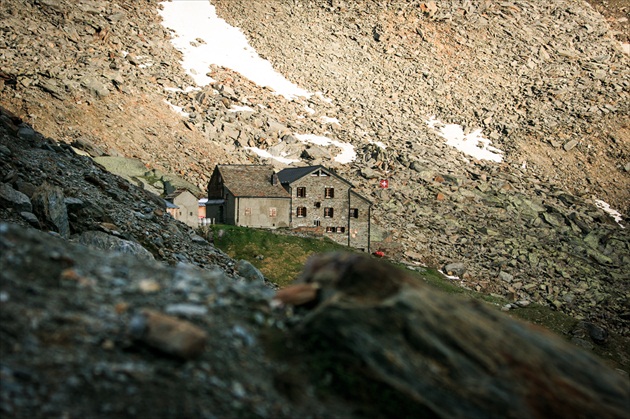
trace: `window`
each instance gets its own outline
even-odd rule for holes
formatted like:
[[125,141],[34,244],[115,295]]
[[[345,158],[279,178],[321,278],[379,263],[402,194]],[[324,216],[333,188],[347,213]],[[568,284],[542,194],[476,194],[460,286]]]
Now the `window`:
[[306,197],[306,188],[304,187],[298,187],[296,196],[300,198]]
[[314,204],[315,208],[321,208],[321,202],[315,202]]
[[306,217],[307,211],[306,207],[297,207],[296,209],[296,213],[297,217]]
[[277,215],[277,209],[274,207],[270,207],[269,210],[269,217],[276,217]]
[[326,207],[325,209],[324,207],[324,217],[328,218],[332,218],[334,214],[334,209],[330,207]]
[[326,187],[325,190],[325,198],[334,198],[334,188],[330,187]]
[[247,208],[247,206],[244,211],[244,215],[249,216],[251,216],[252,213],[251,208]]
[[351,208],[350,210],[350,214],[349,214],[351,218],[358,218],[359,211],[358,208]]
[[335,231],[335,227],[326,227],[326,232],[329,233],[334,233]]
[[321,221],[319,220],[314,220],[314,225],[317,226],[321,226]]
[[337,227],[336,230],[337,233],[345,233],[345,227]]

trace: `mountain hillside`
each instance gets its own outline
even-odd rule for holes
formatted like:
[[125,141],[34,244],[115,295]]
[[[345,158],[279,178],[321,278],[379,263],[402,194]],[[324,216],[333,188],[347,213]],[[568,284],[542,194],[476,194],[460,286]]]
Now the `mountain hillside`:
[[[20,418],[221,417],[305,418],[426,417],[623,417],[629,404],[630,274],[628,91],[628,6],[624,0],[490,1],[286,1],[212,0],[220,17],[241,28],[253,46],[289,79],[313,94],[289,100],[217,64],[187,75],[172,42],[177,34],[161,24],[170,4],[149,0],[3,0],[0,9],[0,416]],[[373,246],[405,270],[369,255],[347,252],[312,256],[287,288],[279,289],[247,260],[233,260],[215,246],[228,234],[231,244],[247,241],[222,227],[207,236],[172,218],[158,193],[168,185],[204,189],[216,163],[270,163],[278,169],[292,165],[323,164],[336,170],[373,202]],[[485,138],[465,154],[452,146],[451,134],[467,135],[466,145],[481,131]],[[262,234],[258,244],[290,243],[283,235]],[[228,40],[200,37],[189,42],[192,49]],[[428,276],[424,263],[444,270],[450,277]],[[205,71],[216,81],[206,86],[193,85]],[[244,246],[244,257],[271,260]],[[517,317],[552,326],[559,336]],[[426,284],[433,281],[459,293],[446,293]],[[483,149],[490,160],[469,155]],[[288,249],[282,257],[298,262]]]
[[[160,24],[159,2],[116,1],[4,0],[0,13],[1,105],[47,137],[94,155],[137,157],[146,167],[181,176],[203,190],[215,163],[259,163],[265,160],[243,147],[256,147],[272,153],[299,156],[300,164],[325,163],[353,182],[359,192],[374,201],[374,244],[391,258],[441,267],[455,263],[462,286],[522,301],[548,304],[571,315],[591,320],[623,335],[629,334],[628,294],[630,183],[630,75],[627,12],[623,2],[594,2],[597,10],[584,1],[432,2],[269,1],[213,0],[218,15],[243,30],[253,47],[281,73],[305,89],[323,94],[290,101],[250,82],[230,69],[214,66],[207,71],[217,82],[200,90],[186,90],[195,83],[180,67],[181,54],[171,46],[171,32]],[[502,153],[502,162],[474,159],[445,144],[439,130],[447,124],[460,124],[465,134],[479,129]],[[294,135],[306,133],[321,135],[355,146],[356,160],[345,165],[334,160],[335,150],[294,142]],[[604,210],[605,202],[621,213],[617,221]],[[379,189],[378,181],[389,179],[390,189]],[[234,111],[232,105],[249,106],[251,111]],[[181,107],[186,117],[174,111],[172,105]],[[198,43],[221,41],[201,38]]]

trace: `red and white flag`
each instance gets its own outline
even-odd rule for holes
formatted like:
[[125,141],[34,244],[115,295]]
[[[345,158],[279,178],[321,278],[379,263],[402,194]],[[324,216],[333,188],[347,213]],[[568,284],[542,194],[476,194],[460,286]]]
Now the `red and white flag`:
[[384,179],[379,182],[379,186],[384,189],[388,188],[389,185],[389,181],[386,179]]

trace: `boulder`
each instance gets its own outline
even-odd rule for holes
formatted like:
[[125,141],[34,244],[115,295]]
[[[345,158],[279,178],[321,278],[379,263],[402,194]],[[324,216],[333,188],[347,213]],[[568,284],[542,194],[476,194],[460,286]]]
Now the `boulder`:
[[82,244],[97,249],[105,250],[134,255],[140,259],[154,259],[152,254],[138,243],[122,239],[100,231],[86,231],[79,236],[78,241]]
[[446,264],[443,268],[443,272],[449,275],[461,277],[464,274],[466,270],[465,264],[461,262],[453,262]]
[[70,230],[67,211],[65,203],[63,190],[59,187],[45,183],[36,189],[32,198],[33,210],[37,218],[54,231],[58,232],[62,237],[69,238]]
[[14,189],[8,184],[4,183],[0,183],[0,206],[5,207],[12,208],[19,212],[32,212],[32,205],[30,199],[24,194]]
[[241,277],[245,278],[248,282],[264,282],[264,276],[261,271],[257,269],[257,268],[248,261],[244,260],[239,260],[235,267]]

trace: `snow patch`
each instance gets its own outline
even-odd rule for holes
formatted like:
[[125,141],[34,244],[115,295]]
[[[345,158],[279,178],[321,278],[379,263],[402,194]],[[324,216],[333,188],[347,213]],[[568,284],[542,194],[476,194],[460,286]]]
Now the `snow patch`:
[[183,111],[183,108],[175,105],[171,103],[166,100],[163,101],[168,104],[175,112],[184,117],[189,117],[189,113]]
[[503,158],[503,151],[490,145],[492,141],[483,137],[481,128],[468,134],[465,134],[462,126],[455,124],[445,124],[437,119],[434,115],[426,122],[428,126],[438,132],[441,136],[447,140],[446,144],[455,148],[468,155],[480,160],[488,160],[500,163]]
[[255,109],[252,108],[248,106],[244,106],[232,105],[230,109],[227,111],[232,112],[255,112]]
[[182,66],[193,79],[198,86],[205,86],[216,81],[207,75],[210,65],[214,64],[232,69],[262,87],[267,86],[290,101],[300,96],[309,97],[313,94],[292,83],[273,69],[269,61],[262,59],[249,44],[243,32],[239,29],[231,26],[224,20],[217,16],[216,9],[209,1],[189,0],[178,0],[180,1],[161,2],[162,9],[158,11],[163,20],[163,26],[171,29],[175,32],[171,42],[183,54]]
[[198,87],[189,86],[184,89],[179,88],[175,87],[170,87],[164,86],[163,89],[168,92],[188,93],[192,91],[198,91],[202,89]]
[[353,145],[339,141],[333,140],[327,137],[310,134],[295,134],[295,137],[299,140],[304,143],[310,143],[318,145],[325,146],[333,145],[338,147],[342,149],[342,152],[336,156],[335,156],[334,160],[338,162],[343,164],[353,162],[356,158],[356,153]]
[[322,116],[321,115],[320,120],[323,124],[339,124],[339,120],[336,118],[334,118],[326,116]]
[[255,147],[244,147],[244,149],[249,150],[261,157],[275,160],[285,164],[290,164],[295,162],[299,162],[299,160],[297,159],[290,159],[280,156],[275,156],[268,152],[268,151]]
[[611,208],[609,204],[604,201],[600,200],[596,200],[595,202],[596,206],[612,216],[612,217],[622,229],[626,228],[621,224],[622,219],[622,215],[617,211]]
[[315,92],[315,96],[326,103],[331,104],[333,101],[333,99],[324,96],[323,93],[318,91],[319,92]]
[[368,140],[370,144],[373,144],[384,150],[388,147],[384,144],[384,143],[380,141],[376,141]]

